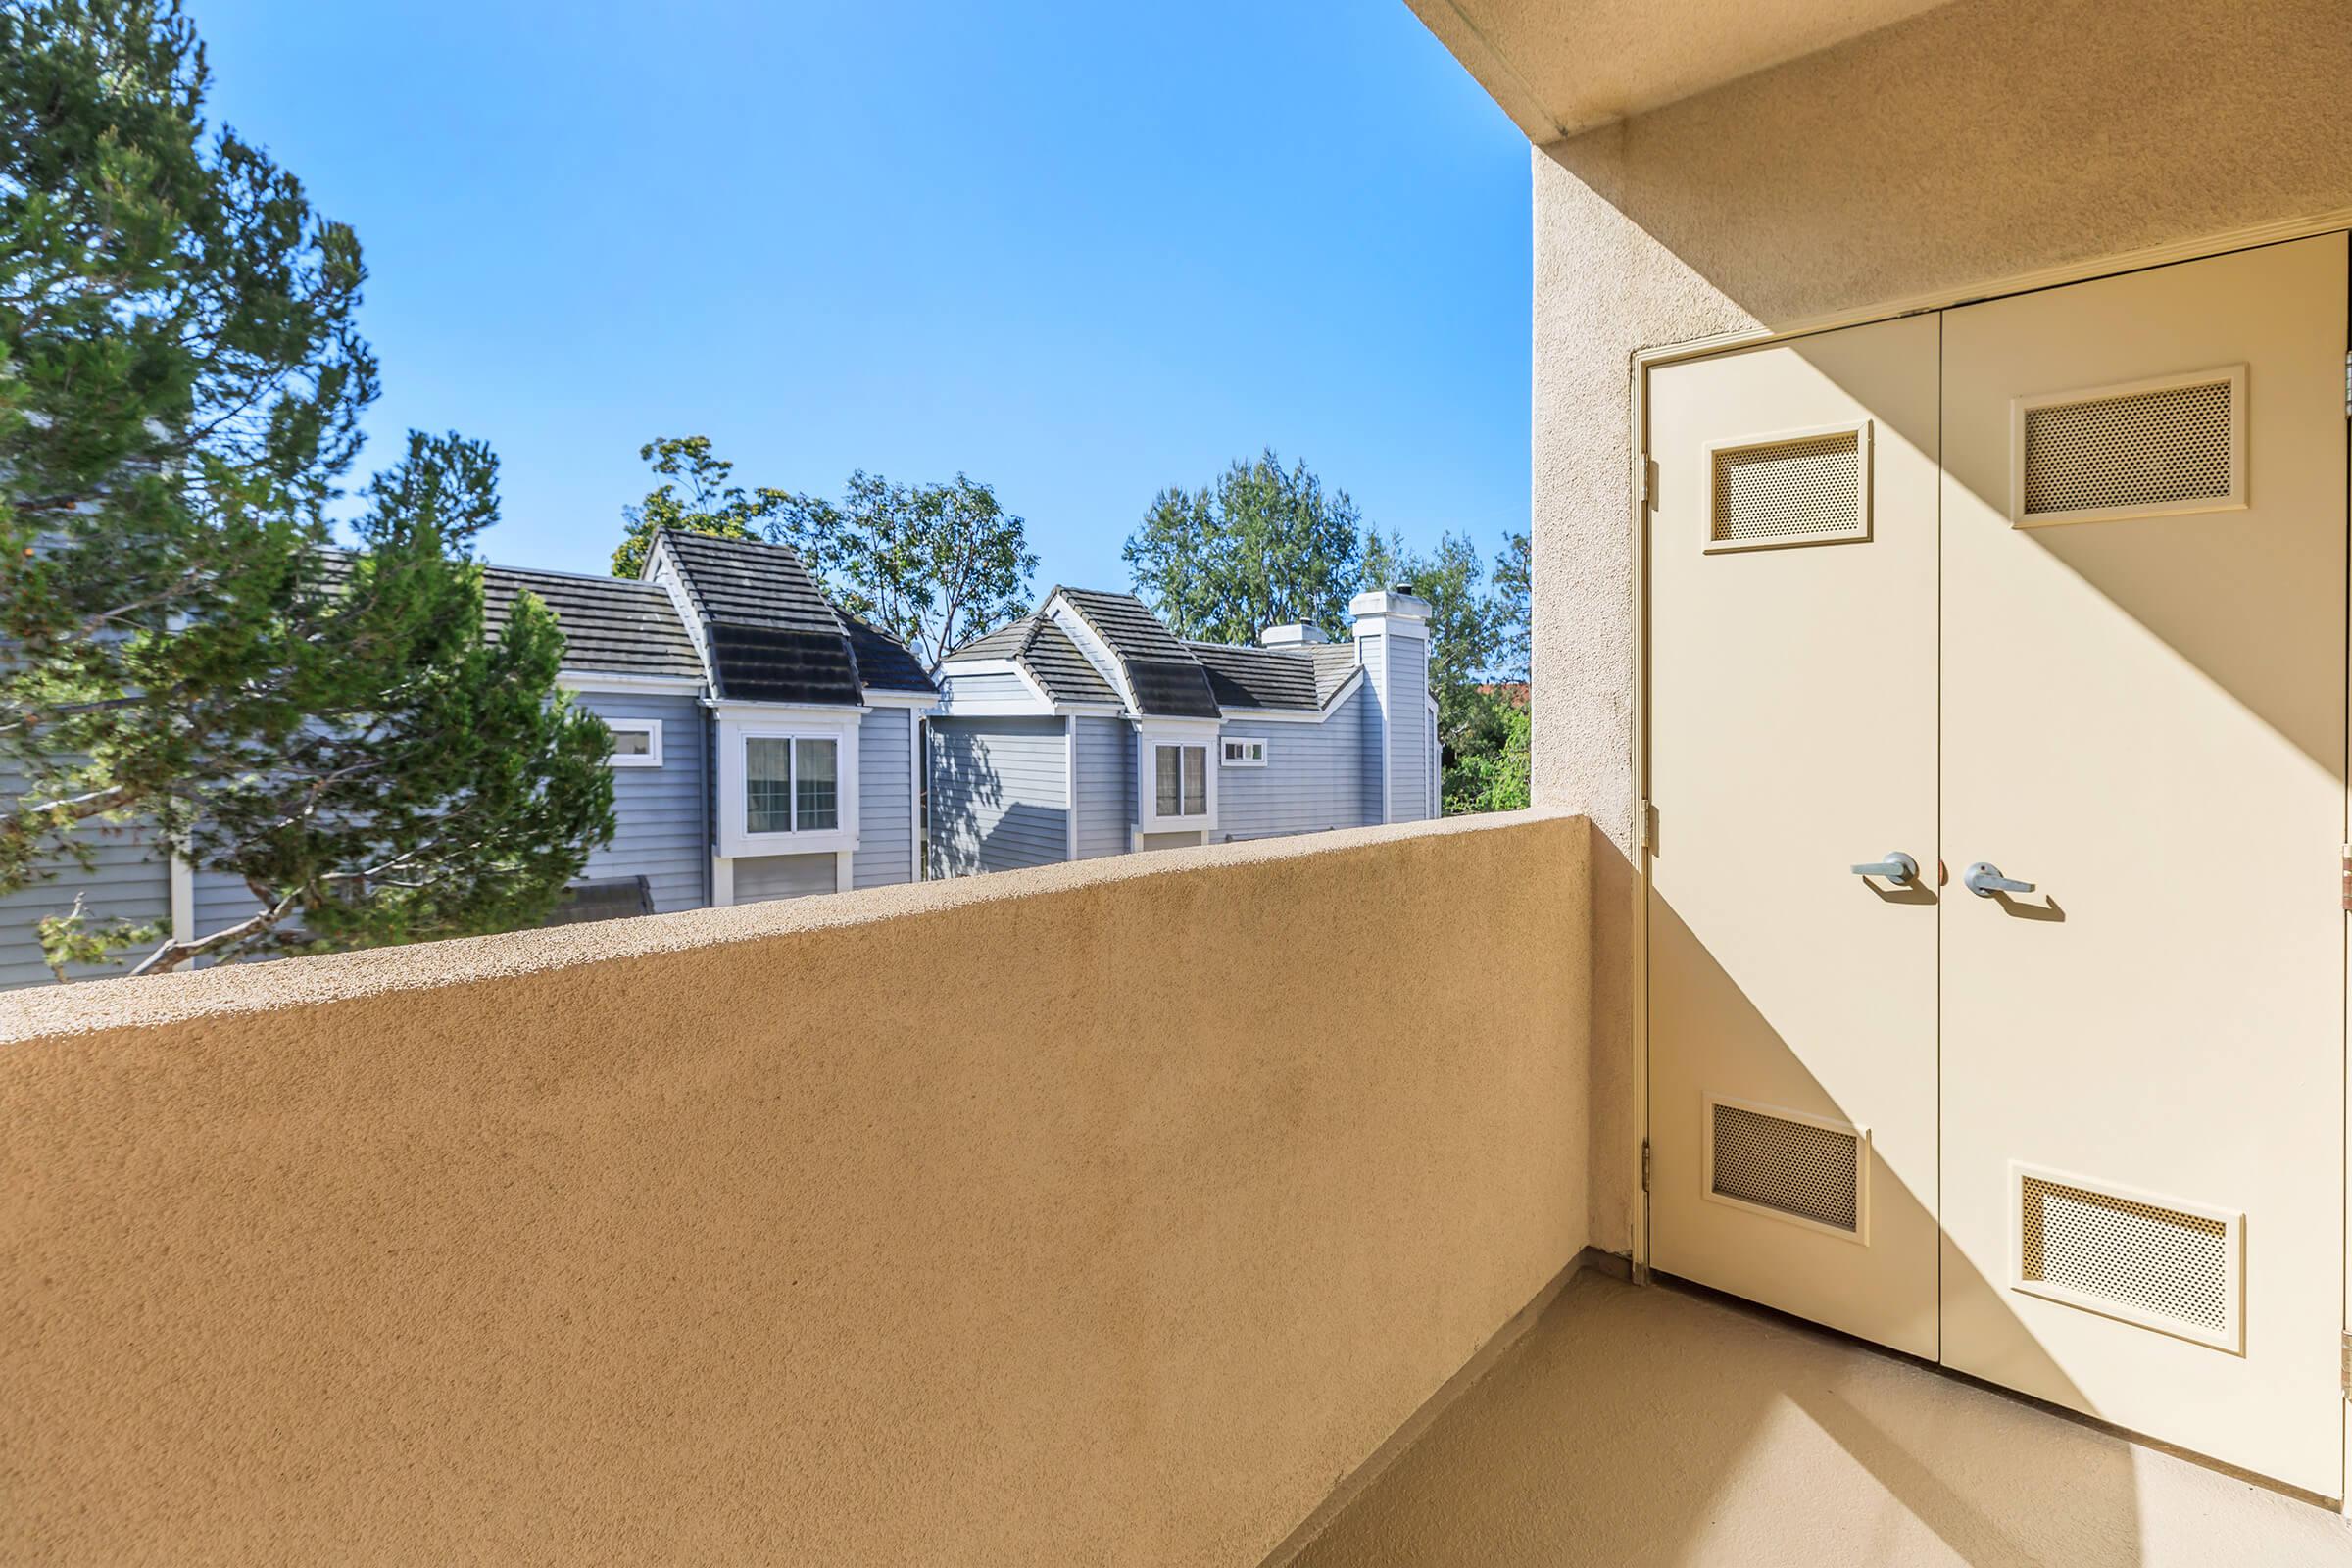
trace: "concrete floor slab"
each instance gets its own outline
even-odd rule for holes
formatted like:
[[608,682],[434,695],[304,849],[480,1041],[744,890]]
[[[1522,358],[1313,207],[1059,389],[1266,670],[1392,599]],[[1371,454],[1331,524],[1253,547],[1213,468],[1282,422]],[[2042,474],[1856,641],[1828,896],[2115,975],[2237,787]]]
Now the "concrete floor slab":
[[1294,1559],[1295,1568],[1565,1568],[1585,1564],[1751,1568],[1972,1564],[1974,1568],[2283,1568],[2352,1563],[2352,1529],[2338,1514],[1829,1335],[1675,1289],[1640,1289],[1589,1271]]

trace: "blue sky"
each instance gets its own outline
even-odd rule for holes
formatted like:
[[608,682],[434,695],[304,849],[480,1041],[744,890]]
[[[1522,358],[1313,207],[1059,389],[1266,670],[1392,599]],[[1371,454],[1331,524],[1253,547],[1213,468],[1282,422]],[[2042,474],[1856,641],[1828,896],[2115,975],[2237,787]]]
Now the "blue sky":
[[746,482],[835,494],[853,467],[912,481],[970,472],[1028,520],[1044,585],[1126,586],[1120,544],[1158,488],[1199,483],[1266,443],[1351,491],[1369,519],[1419,544],[1466,528],[1490,555],[1527,517],[1529,223],[1525,142],[1398,0],[1122,7],[1027,4],[513,4],[495,0],[191,0],[217,77],[210,115],[272,149],[324,211],[357,226],[372,271],[363,322],[384,365],[365,467],[386,462],[410,425],[488,437],[503,458],[504,517],[484,553],[509,564],[604,571],[624,505],[648,488],[636,449],[655,435],[708,433]]

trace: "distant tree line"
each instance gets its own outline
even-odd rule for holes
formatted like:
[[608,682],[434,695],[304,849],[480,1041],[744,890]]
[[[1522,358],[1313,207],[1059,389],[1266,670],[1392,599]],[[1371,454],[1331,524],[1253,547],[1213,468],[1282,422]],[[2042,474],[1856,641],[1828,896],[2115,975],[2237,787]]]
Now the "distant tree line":
[[1302,621],[1337,639],[1349,635],[1348,600],[1365,589],[1406,585],[1432,605],[1430,681],[1439,705],[1446,811],[1508,809],[1529,804],[1529,713],[1523,698],[1529,661],[1529,539],[1511,532],[1490,565],[1469,534],[1447,530],[1426,555],[1407,546],[1399,533],[1370,527],[1347,490],[1328,487],[1302,461],[1287,466],[1268,448],[1253,459],[1240,460],[1197,491],[1173,486],[1157,494],[1122,550],[1135,587],[1180,637],[1250,644],[1268,626]]
[[1038,557],[1027,548],[1024,518],[1004,510],[992,488],[959,473],[949,482],[905,485],[859,470],[852,474],[839,501],[769,487],[746,488],[732,482],[733,464],[717,456],[708,436],[661,437],[639,451],[661,482],[637,504],[623,509],[624,535],[612,560],[615,576],[638,577],[657,530],[670,528],[717,537],[790,544],[844,609],[903,640],[928,665],[976,634],[1024,612]]

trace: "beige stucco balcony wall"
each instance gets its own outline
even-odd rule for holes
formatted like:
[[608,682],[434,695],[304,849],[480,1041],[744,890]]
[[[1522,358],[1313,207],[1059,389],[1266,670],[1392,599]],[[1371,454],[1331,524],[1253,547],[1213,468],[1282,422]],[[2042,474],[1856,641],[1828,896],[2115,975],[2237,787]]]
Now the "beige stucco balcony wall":
[[[1636,1222],[1632,852],[1636,800],[1633,363],[1638,352],[1745,329],[1783,330],[1966,300],[2031,283],[2139,265],[2191,242],[2352,217],[2352,117],[2343,113],[2343,84],[2352,78],[2352,29],[2340,0],[1962,0],[1535,151],[1533,459],[1535,768],[1538,805],[1587,813],[1594,824],[1592,1241],[1628,1250]],[[1413,0],[1416,9],[1525,125],[1589,122],[1587,90],[1611,65],[1559,47],[1606,8],[1572,0]],[[1703,9],[1716,52],[1736,55],[1723,30],[1760,26],[1755,51],[1781,46],[1769,29],[1809,9],[1828,26],[1871,10],[1833,3],[1739,11],[1674,0],[1647,13],[1661,30]],[[1611,87],[1639,101],[1655,83]]]
[[1255,1563],[1584,1246],[1585,826],[1580,820],[1521,815],[1143,856],[943,884],[10,997],[0,1018],[0,1559],[85,1562]]

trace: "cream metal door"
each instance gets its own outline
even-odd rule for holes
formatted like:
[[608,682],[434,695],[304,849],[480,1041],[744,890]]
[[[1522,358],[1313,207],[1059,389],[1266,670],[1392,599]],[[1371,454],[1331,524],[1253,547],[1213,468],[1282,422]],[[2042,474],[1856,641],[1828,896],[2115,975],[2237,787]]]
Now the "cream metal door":
[[[2332,235],[1953,310],[1943,318],[1942,848],[1953,877],[1942,906],[1942,1356],[1950,1366],[2328,1495],[2342,1492],[2339,1335],[2342,1319],[2344,926],[2336,857],[2345,834],[2346,464],[2346,241]],[[1960,882],[1982,860],[2034,889],[1973,897]]]
[[[1937,321],[1931,316],[1864,326],[1655,370],[1649,382],[1649,776],[1655,826],[1649,906],[1651,1260],[1654,1266],[1923,1356],[1936,1353],[1936,782]],[[1900,854],[1925,869],[1908,880],[1851,869]]]

